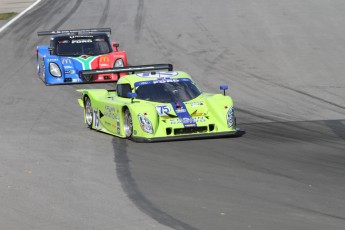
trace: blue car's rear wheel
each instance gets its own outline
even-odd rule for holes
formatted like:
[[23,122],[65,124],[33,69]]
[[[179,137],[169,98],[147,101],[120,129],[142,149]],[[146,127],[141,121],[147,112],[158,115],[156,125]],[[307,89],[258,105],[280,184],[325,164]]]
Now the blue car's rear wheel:
[[37,62],[37,73],[40,77],[40,71],[41,73],[40,69],[40,65],[38,61]]
[[87,96],[85,96],[84,100],[85,116],[85,121],[88,127],[91,128],[92,128],[93,118],[93,111],[90,98]]
[[124,131],[126,138],[128,138],[132,136],[133,128],[132,117],[130,113],[129,109],[126,108],[124,112]]

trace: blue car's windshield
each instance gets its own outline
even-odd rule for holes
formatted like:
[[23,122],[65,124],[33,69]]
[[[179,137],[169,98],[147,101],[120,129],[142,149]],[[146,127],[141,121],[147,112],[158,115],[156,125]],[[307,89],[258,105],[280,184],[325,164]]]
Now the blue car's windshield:
[[62,56],[76,56],[87,55],[94,56],[109,53],[111,52],[111,47],[107,39],[101,38],[89,37],[87,37],[83,38],[66,38],[59,40],[56,41],[55,51],[55,55]]
[[156,102],[168,103],[175,102],[182,102],[191,100],[199,96],[201,93],[194,83],[188,79],[178,79],[170,81],[156,81],[140,82],[136,87],[137,98],[139,99],[151,101]]

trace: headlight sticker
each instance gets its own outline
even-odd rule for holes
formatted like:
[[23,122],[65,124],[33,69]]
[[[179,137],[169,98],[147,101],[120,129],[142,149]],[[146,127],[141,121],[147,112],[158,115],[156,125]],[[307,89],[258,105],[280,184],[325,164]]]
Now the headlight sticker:
[[232,107],[230,107],[227,113],[226,117],[227,123],[229,128],[233,126],[235,122],[234,121],[234,108]]
[[152,124],[148,118],[141,114],[138,114],[138,117],[140,125],[143,131],[148,133],[153,134],[153,129]]

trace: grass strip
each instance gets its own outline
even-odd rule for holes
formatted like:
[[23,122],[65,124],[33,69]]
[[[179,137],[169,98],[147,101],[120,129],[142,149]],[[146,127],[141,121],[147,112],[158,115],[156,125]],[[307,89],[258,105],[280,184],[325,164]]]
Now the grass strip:
[[6,20],[16,15],[18,13],[13,12],[9,12],[7,13],[0,13],[0,20]]

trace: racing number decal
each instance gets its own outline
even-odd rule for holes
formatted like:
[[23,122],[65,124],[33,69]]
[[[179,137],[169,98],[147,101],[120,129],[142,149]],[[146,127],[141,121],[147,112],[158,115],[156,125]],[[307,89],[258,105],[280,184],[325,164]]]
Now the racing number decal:
[[163,115],[169,115],[167,114],[171,111],[170,110],[169,106],[165,105],[160,105],[162,106],[156,106],[156,111],[157,109],[158,114],[162,116]]
[[93,120],[94,118],[93,124],[94,122],[94,126],[97,130],[99,127],[99,122],[98,113],[98,109],[94,109],[93,113],[94,112]]

